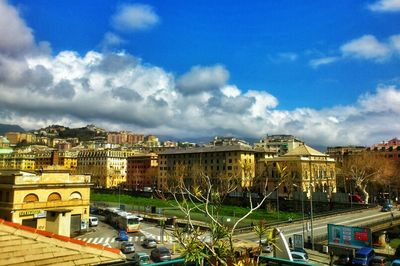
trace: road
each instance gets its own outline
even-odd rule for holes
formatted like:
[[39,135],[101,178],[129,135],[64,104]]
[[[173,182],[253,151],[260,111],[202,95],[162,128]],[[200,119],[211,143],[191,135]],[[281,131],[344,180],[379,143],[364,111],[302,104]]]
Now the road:
[[[95,227],[91,227],[89,232],[75,238],[89,243],[98,244],[110,247],[119,249],[121,242],[117,240],[118,232],[116,229],[104,222],[104,217],[96,215],[92,215],[99,218],[99,224]],[[144,252],[150,255],[151,249],[147,249],[141,246],[143,239],[147,236],[151,236],[155,238],[158,242],[162,242],[161,238],[161,234],[160,227],[150,223],[142,222],[140,232],[136,233],[129,233],[129,240],[135,244],[135,248],[136,252]],[[163,239],[165,244],[171,247],[174,239],[172,236],[172,231],[168,230],[164,230],[164,235]],[[127,257],[132,257],[134,254],[127,254]]]
[[[358,226],[385,218],[391,218],[391,212],[380,212],[380,208],[372,208],[370,209],[360,210],[349,213],[338,214],[338,215],[314,219],[313,223],[313,227],[314,237],[327,234],[327,224],[335,224],[353,226]],[[293,236],[293,234],[302,234],[303,230],[302,221],[279,226],[287,238]],[[258,238],[254,232],[247,233],[239,234],[234,237],[248,240],[255,240]],[[394,209],[393,213],[394,217],[400,216],[400,211]],[[305,229],[305,239],[312,234]],[[304,227],[307,228],[307,223],[310,220],[305,220]]]

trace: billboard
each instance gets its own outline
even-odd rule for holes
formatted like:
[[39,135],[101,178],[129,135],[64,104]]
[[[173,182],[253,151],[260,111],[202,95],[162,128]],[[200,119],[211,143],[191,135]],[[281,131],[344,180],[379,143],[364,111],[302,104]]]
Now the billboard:
[[370,228],[362,227],[358,227],[346,226],[342,225],[328,224],[328,245],[334,245],[353,248],[368,247],[372,246],[372,233]]

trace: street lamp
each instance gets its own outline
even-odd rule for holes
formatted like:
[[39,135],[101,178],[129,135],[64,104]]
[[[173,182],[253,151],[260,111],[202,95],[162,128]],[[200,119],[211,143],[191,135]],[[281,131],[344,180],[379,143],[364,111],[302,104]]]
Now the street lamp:
[[303,188],[302,186],[300,187],[296,184],[293,184],[294,187],[299,188],[300,188],[301,197],[302,214],[302,231],[303,241],[304,243],[305,235],[304,218],[305,218],[304,215],[304,197]]
[[311,187],[313,187],[313,184],[311,184],[311,179],[310,181],[310,217],[311,233],[311,238],[312,250],[314,250],[314,242],[313,225],[313,204],[312,195],[312,191]]
[[280,216],[279,205],[279,187],[277,187],[276,190],[276,195],[277,207],[278,221],[280,220]]

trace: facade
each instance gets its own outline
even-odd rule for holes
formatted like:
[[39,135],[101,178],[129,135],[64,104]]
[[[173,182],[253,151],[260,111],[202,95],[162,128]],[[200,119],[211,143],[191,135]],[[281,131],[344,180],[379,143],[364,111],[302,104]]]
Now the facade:
[[31,133],[21,132],[7,132],[6,135],[7,139],[9,140],[11,144],[16,144],[20,142],[24,141],[27,143],[32,143],[36,142],[36,137],[35,135]]
[[352,155],[357,154],[366,150],[366,147],[362,146],[337,146],[335,147],[328,147],[327,149],[327,153],[332,159],[333,157],[338,164],[338,165],[342,165],[345,158]]
[[367,150],[374,152],[377,152],[382,155],[386,158],[398,161],[400,161],[400,140],[396,138],[377,144],[374,145]]
[[144,135],[140,134],[135,134],[131,132],[121,131],[123,132],[111,132],[107,133],[107,142],[113,144],[121,144],[119,145],[126,144],[134,144],[145,141],[144,140]]
[[247,142],[243,140],[238,139],[234,137],[230,137],[216,136],[210,143],[210,145],[216,146],[220,146],[235,145],[240,144],[244,146],[251,147],[251,145]]
[[87,150],[78,152],[77,167],[77,174],[90,174],[92,177],[92,181],[96,187],[101,187],[108,188],[115,187],[121,184],[125,184],[126,180],[127,162],[127,157],[134,155],[134,151],[116,150]]
[[279,156],[283,155],[287,153],[304,144],[304,142],[299,140],[293,136],[291,135],[267,135],[266,137],[262,138],[259,142],[254,144],[254,147],[257,149],[261,148],[270,151],[274,152]]
[[335,160],[327,155],[320,152],[306,145],[302,145],[282,156],[258,161],[258,169],[266,178],[267,176],[269,181],[268,188],[269,191],[273,191],[274,189],[281,181],[277,168],[277,163],[282,167],[287,166],[288,182],[283,183],[278,189],[279,195],[287,197],[292,191],[299,191],[306,192],[309,197],[311,193],[316,191],[328,193],[328,195],[336,191],[336,173]]
[[0,218],[16,223],[70,237],[69,236],[75,233],[88,228],[90,196],[90,176],[86,175],[71,175],[67,172],[56,170],[50,170],[33,173],[35,172],[13,171],[9,170],[0,172]]
[[[185,178],[189,183],[192,174],[200,172],[208,176],[213,179],[217,179],[223,176],[236,176],[241,179],[242,187],[247,187],[252,185],[252,181],[255,175],[255,155],[256,151],[250,148],[237,144],[239,145],[217,146],[169,150],[159,153],[159,157],[158,170],[159,174],[157,182],[157,189],[165,190],[168,186],[168,179],[179,171],[180,169],[185,168]],[[250,173],[245,173],[240,165],[247,164],[247,163],[251,165]]]
[[0,169],[15,169],[26,170],[30,170],[30,171],[35,169],[35,154],[31,153],[11,152],[13,153],[0,154]]
[[127,181],[125,187],[134,190],[143,190],[144,187],[148,187],[153,188],[156,184],[158,173],[158,155],[154,153],[147,154],[138,154],[127,158]]

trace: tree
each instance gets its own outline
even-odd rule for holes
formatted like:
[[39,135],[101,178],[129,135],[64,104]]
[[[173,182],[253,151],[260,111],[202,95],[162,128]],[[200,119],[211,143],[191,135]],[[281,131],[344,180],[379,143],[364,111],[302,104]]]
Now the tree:
[[[187,261],[196,261],[200,263],[203,259],[211,265],[230,265],[244,263],[236,256],[233,241],[233,236],[235,231],[239,224],[252,214],[256,210],[262,206],[266,199],[270,196],[272,192],[267,193],[268,178],[265,178],[261,197],[258,202],[254,202],[252,196],[248,197],[249,203],[249,208],[248,212],[236,221],[229,227],[224,224],[223,218],[220,213],[225,198],[230,192],[237,191],[240,186],[246,193],[251,191],[251,185],[255,185],[253,173],[254,167],[247,163],[240,163],[242,175],[221,175],[217,177],[211,177],[200,171],[191,174],[190,182],[187,178],[189,173],[188,169],[182,167],[172,175],[169,184],[169,189],[175,200],[179,209],[183,212],[186,218],[189,233],[184,229],[176,229],[174,233],[182,248],[183,255]],[[195,211],[201,213],[209,220],[209,232],[203,232],[197,227],[195,222],[192,217]],[[282,168],[278,167],[281,177],[286,176],[286,167]],[[275,187],[279,187],[284,181],[283,178]]]
[[342,172],[343,174],[353,181],[356,187],[364,196],[365,201],[367,204],[370,196],[367,190],[368,185],[374,182],[382,183],[392,174],[392,170],[389,170],[390,163],[387,159],[380,155],[370,152],[363,152],[347,157],[343,163]]

